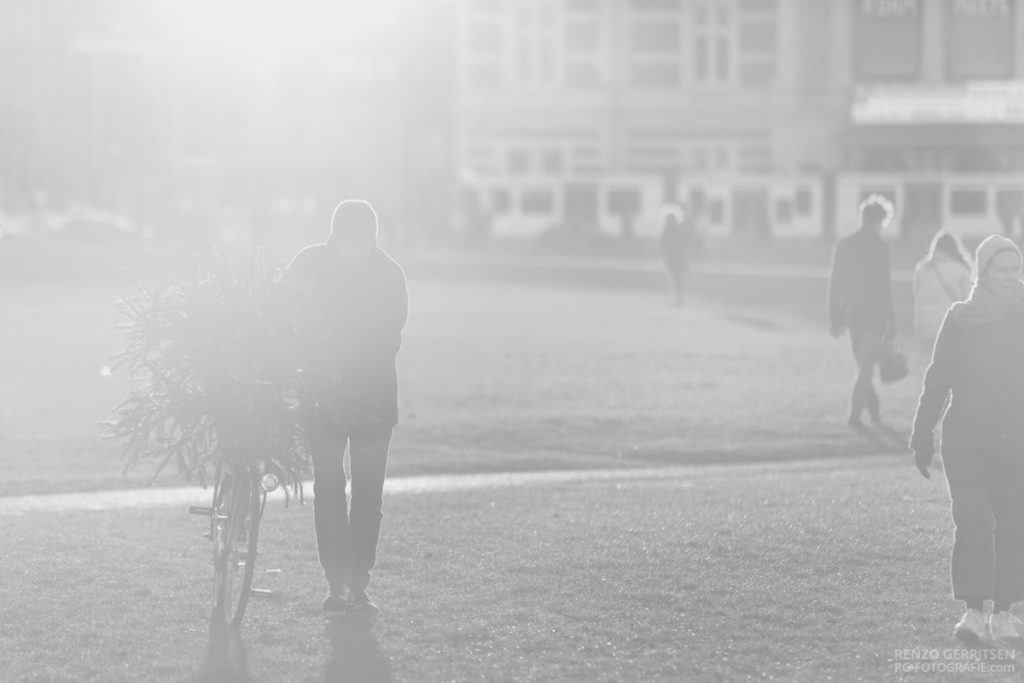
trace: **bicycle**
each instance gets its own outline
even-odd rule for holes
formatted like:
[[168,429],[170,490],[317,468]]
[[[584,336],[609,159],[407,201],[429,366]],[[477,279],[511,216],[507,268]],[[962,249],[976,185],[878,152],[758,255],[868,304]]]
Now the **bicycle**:
[[212,616],[234,627],[240,626],[251,594],[271,595],[270,591],[262,591],[252,588],[257,552],[260,522],[265,508],[267,494],[279,487],[278,477],[271,473],[262,473],[254,467],[246,467],[234,473],[229,465],[222,463],[217,466],[211,507],[189,506],[189,514],[210,516],[210,531],[208,536],[213,543],[214,587],[213,593],[214,601]]
[[264,593],[252,588],[260,526],[268,492],[284,486],[286,507],[293,489],[302,502],[302,480],[309,460],[301,444],[295,331],[300,322],[279,294],[278,272],[265,266],[261,258],[221,253],[213,263],[194,267],[188,278],[173,281],[159,290],[139,286],[141,295],[118,301],[118,308],[128,319],[124,326],[128,346],[116,356],[115,368],[125,366],[135,382],[110,425],[110,437],[123,439],[127,471],[145,459],[160,457],[153,480],[172,462],[191,480],[195,474],[203,485],[214,484],[210,506],[191,506],[188,512],[208,516],[214,568],[213,611],[219,622],[240,626],[251,595]]

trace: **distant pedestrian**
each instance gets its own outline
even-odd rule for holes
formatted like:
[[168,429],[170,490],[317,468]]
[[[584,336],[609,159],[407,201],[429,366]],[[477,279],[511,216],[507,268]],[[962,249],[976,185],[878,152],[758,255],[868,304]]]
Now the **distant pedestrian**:
[[951,232],[940,230],[933,238],[927,256],[918,263],[914,272],[914,325],[915,337],[921,345],[930,351],[933,345],[944,316],[953,303],[965,300],[969,296],[972,284],[972,264],[959,239]]
[[[369,202],[348,199],[335,207],[329,241],[301,249],[286,270],[281,282],[308,325],[304,332],[319,351],[306,371],[315,390],[304,397],[302,408],[308,419],[307,434],[314,467],[314,515],[318,554],[330,591],[322,607],[331,612],[353,606],[375,609],[366,592],[374,565],[382,518],[382,494],[392,433],[398,419],[398,379],[396,362],[408,309],[406,279],[402,268],[377,246],[377,215]],[[351,511],[346,498],[347,477],[342,463],[347,444],[351,467]]]
[[690,216],[685,208],[675,205],[668,205],[662,211],[662,230],[660,236],[660,250],[668,279],[673,306],[682,306],[684,286],[696,242],[694,226]]
[[[1024,599],[1024,459],[1021,453],[1024,436],[1024,286],[1021,282],[1022,253],[1011,240],[993,235],[982,242],[976,251],[977,279],[967,301],[954,304],[945,317],[936,340],[930,365],[925,376],[910,441],[918,470],[927,479],[935,450],[935,426],[942,417],[941,454],[951,500],[955,535],[951,561],[953,599],[965,601],[966,611],[955,629],[955,636],[968,641],[982,640],[990,632],[992,637],[1017,640],[1020,620],[1008,611],[1011,605]],[[987,623],[983,614],[985,599],[993,599],[993,612]]]
[[880,236],[880,231],[892,218],[894,210],[891,202],[880,195],[870,195],[859,207],[860,229],[836,244],[828,282],[828,307],[831,334],[837,338],[848,328],[854,357],[858,370],[851,394],[848,422],[852,426],[860,426],[862,413],[866,408],[873,423],[880,424],[880,402],[873,384],[874,372],[888,341],[895,330],[895,318],[892,294],[889,248]]

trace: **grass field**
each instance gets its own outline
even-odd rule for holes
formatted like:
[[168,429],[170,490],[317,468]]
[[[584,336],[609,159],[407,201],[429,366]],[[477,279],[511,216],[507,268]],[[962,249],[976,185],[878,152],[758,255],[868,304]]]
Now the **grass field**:
[[[452,472],[648,465],[653,463],[710,462],[854,455],[890,450],[904,442],[924,359],[915,357],[912,378],[882,391],[890,433],[852,434],[843,421],[852,368],[847,342],[834,341],[805,318],[777,312],[701,307],[673,310],[655,293],[521,287],[491,283],[411,282],[411,313],[400,358],[402,421],[396,433],[389,472],[394,475]],[[127,393],[127,378],[120,374],[105,378],[100,370],[122,346],[112,302],[118,292],[131,293],[131,285],[0,285],[0,313],[6,325],[0,340],[0,448],[5,468],[0,495],[137,486],[148,480],[149,468],[122,475],[118,444],[102,439],[99,425]],[[181,481],[173,472],[162,483]]]
[[856,460],[682,469],[679,477],[388,496],[374,595],[384,611],[375,621],[326,617],[318,610],[323,588],[313,544],[311,506],[287,508],[271,502],[264,521],[257,577],[276,596],[252,602],[240,641],[208,642],[209,543],[200,537],[205,523],[177,508],[0,517],[6,575],[0,593],[0,679],[41,681],[531,681],[892,680],[903,649],[938,650],[940,662],[970,655],[951,638],[957,610],[948,598],[947,559],[952,537],[942,479],[927,481],[889,457]]
[[[807,681],[894,679],[903,649],[928,648],[944,657],[966,656],[949,635],[958,611],[948,595],[947,561],[952,535],[942,477],[925,482],[914,470],[903,446],[925,360],[914,354],[911,378],[881,390],[887,428],[854,432],[845,425],[846,398],[853,370],[847,342],[831,340],[807,312],[694,306],[674,311],[655,293],[520,286],[479,282],[413,281],[411,314],[401,358],[403,417],[391,449],[390,475],[680,465],[678,476],[388,496],[374,594],[385,611],[374,621],[325,617],[319,610],[324,588],[315,556],[311,508],[269,504],[261,535],[260,584],[276,596],[252,603],[240,640],[211,638],[207,626],[210,557],[202,520],[176,508],[0,516],[5,577],[0,584],[0,681],[665,681],[775,679]],[[110,285],[0,287],[0,312],[8,323],[0,340],[0,453],[5,466],[0,495],[138,486],[148,472],[122,475],[118,445],[100,438],[98,424],[127,392],[127,378],[100,372],[120,343]]]

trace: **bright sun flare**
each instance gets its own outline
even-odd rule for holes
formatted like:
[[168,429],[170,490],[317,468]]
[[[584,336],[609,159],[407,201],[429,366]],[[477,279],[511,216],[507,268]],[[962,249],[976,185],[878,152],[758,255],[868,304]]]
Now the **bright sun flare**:
[[399,20],[402,0],[378,0],[358,2],[346,0],[176,0],[160,5],[161,21],[175,50],[184,55],[215,55],[251,63],[259,63],[326,48],[343,49],[354,41],[365,41]]

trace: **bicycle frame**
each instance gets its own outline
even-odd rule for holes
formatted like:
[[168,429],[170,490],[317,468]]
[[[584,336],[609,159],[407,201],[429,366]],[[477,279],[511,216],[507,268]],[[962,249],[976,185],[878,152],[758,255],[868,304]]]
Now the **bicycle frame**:
[[210,516],[210,530],[207,536],[213,543],[214,583],[214,596],[213,617],[235,627],[240,625],[250,596],[257,552],[259,526],[266,501],[266,493],[258,470],[245,468],[242,472],[234,472],[221,462],[216,469],[212,504],[209,508],[197,506],[189,507],[189,513]]

